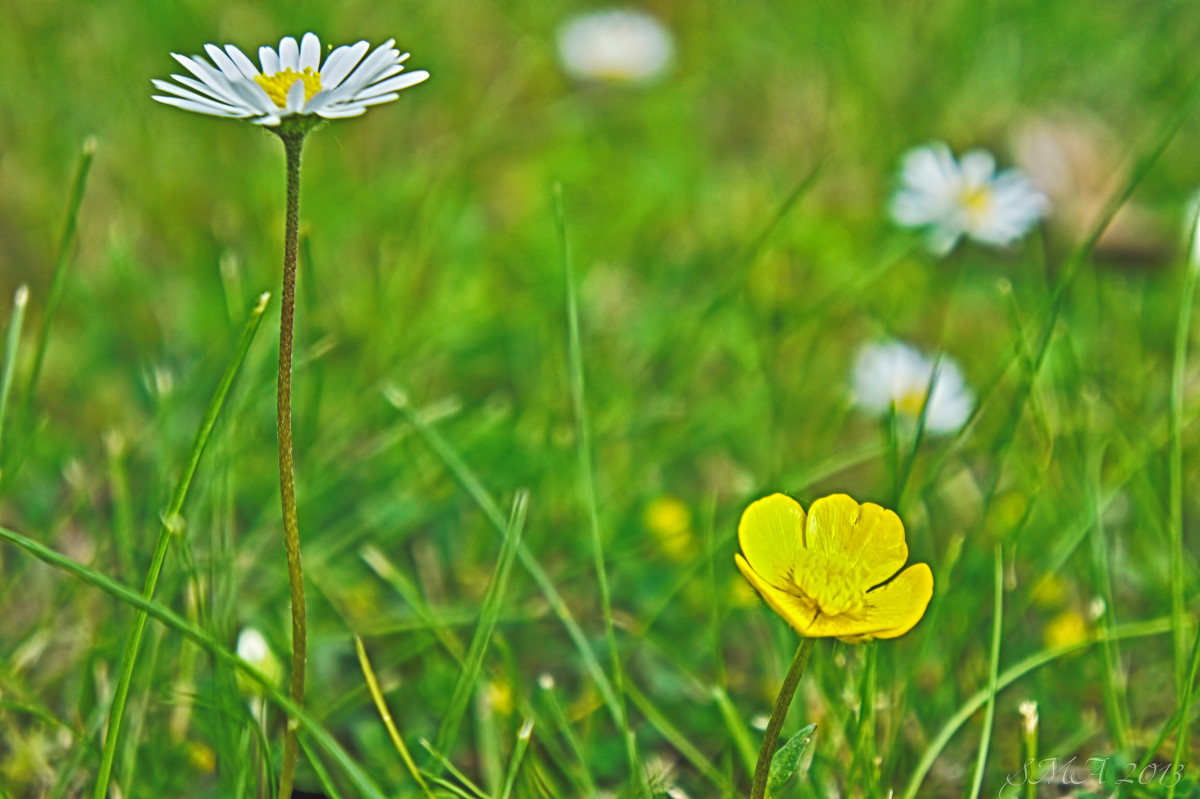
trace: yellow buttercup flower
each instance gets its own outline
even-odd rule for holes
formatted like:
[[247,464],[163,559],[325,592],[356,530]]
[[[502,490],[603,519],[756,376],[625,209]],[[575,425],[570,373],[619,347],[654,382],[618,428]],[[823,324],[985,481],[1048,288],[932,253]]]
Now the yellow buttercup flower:
[[752,503],[743,514],[738,529],[742,553],[734,556],[740,571],[772,608],[804,637],[836,637],[852,642],[901,636],[911,630],[922,617],[932,596],[933,577],[928,564],[916,564],[902,571],[908,555],[902,523],[896,513],[871,503],[860,504],[844,493],[815,500],[807,515],[799,503],[784,494],[775,494]]

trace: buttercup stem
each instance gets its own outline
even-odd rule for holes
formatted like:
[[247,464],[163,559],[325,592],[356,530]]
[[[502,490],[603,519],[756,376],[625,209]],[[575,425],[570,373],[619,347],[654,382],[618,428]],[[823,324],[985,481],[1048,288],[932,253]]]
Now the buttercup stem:
[[[285,147],[287,163],[287,199],[277,395],[277,422],[282,513],[290,592],[292,627],[291,699],[298,706],[302,705],[305,685],[307,632],[305,599],[294,482],[292,431],[291,389],[298,239],[298,219],[301,157],[304,132],[280,133]],[[289,719],[284,745],[278,794],[282,799],[290,799],[298,752],[296,732],[293,722]]]
[[751,795],[751,799],[764,799],[772,761],[783,724],[800,680],[805,670],[815,644],[815,638],[804,638],[796,653],[779,693],[766,730],[756,765]]

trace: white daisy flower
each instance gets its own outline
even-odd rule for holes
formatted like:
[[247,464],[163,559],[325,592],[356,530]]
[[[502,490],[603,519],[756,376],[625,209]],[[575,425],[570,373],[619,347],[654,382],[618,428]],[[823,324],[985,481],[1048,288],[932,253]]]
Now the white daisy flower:
[[424,70],[402,74],[402,62],[409,57],[393,47],[394,40],[389,40],[367,55],[370,45],[365,41],[336,48],[320,63],[321,47],[317,35],[307,32],[298,45],[294,37],[283,37],[277,51],[267,46],[258,48],[262,71],[239,49],[230,43],[222,49],[210,43],[204,47],[212,63],[201,56],[172,55],[193,77],[176,74],[171,76],[178,84],[155,79],[152,85],[171,96],[153,95],[153,99],[182,109],[217,116],[251,119],[259,125],[277,126],[285,116],[312,115],[327,119],[360,116],[368,107],[397,99],[399,91],[429,78]]
[[646,83],[658,78],[670,64],[673,53],[672,36],[657,19],[645,12],[625,10],[606,10],[582,15],[569,19],[561,26],[558,36],[559,57],[564,70],[570,77],[580,80],[619,83]]
[[919,417],[929,395],[924,428],[931,433],[951,433],[961,428],[970,415],[974,399],[957,364],[947,357],[942,357],[937,378],[929,392],[935,366],[934,362],[912,347],[897,341],[867,344],[861,348],[856,359],[853,375],[853,400],[855,405],[869,413],[880,416],[887,414],[894,406],[897,414],[915,420]]
[[[278,683],[283,675],[282,665],[275,655],[265,637],[256,629],[252,627],[247,627],[240,632],[236,648],[237,656],[256,669],[272,683]],[[255,693],[261,691],[256,684],[244,680],[239,672],[239,684],[245,683],[244,688]]]
[[926,228],[929,249],[938,256],[948,253],[964,235],[993,246],[1005,246],[1019,238],[1050,209],[1048,199],[1035,188],[1023,172],[1014,168],[997,174],[994,157],[986,151],[974,150],[966,153],[959,162],[944,143],[936,143],[909,152],[904,159],[901,175],[902,186],[891,199],[891,216],[901,226]]

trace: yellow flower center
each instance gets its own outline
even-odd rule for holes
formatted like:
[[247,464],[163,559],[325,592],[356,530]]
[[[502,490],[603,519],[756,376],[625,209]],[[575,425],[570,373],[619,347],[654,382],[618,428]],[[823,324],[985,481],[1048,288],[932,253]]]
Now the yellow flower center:
[[923,389],[910,391],[899,397],[895,404],[897,412],[912,417],[919,417],[926,400],[926,391]]
[[988,185],[965,187],[960,196],[960,203],[970,217],[977,221],[991,210],[993,200],[991,191]]
[[835,616],[862,610],[865,600],[864,582],[866,577],[863,567],[815,550],[806,550],[793,575],[793,579],[800,591],[817,605],[824,616]]
[[296,80],[303,81],[305,92],[305,101],[309,100],[322,89],[320,73],[316,71],[311,67],[305,67],[301,73],[289,68],[285,69],[270,75],[257,75],[254,79],[264,90],[273,102],[280,108],[286,108],[286,100],[288,91]]

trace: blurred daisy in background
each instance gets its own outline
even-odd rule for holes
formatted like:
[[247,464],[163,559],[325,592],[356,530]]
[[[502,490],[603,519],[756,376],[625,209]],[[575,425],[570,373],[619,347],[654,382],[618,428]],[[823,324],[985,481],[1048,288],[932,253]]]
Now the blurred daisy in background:
[[[283,666],[260,631],[252,627],[243,628],[239,635],[236,648],[238,657],[253,667],[272,684],[278,685],[283,677]],[[236,675],[237,684],[244,694],[249,696],[251,711],[260,724],[264,722],[266,717],[266,700],[262,688],[258,683],[239,671]]]
[[656,18],[644,12],[614,9],[589,13],[568,19],[558,30],[558,54],[564,71],[575,80],[612,83],[647,83],[659,78],[670,64],[674,48],[671,34]]
[[875,416],[887,415],[894,406],[898,415],[915,420],[919,417],[929,395],[924,428],[931,433],[950,433],[958,430],[967,421],[973,406],[973,394],[966,385],[961,371],[956,363],[948,357],[942,357],[936,380],[930,392],[935,363],[916,349],[897,341],[866,344],[861,348],[856,359],[853,374],[853,401],[856,406]]
[[926,229],[928,248],[936,255],[946,255],[964,235],[991,246],[1005,246],[1020,238],[1049,210],[1049,201],[1020,170],[1009,170],[996,174],[994,157],[984,150],[972,150],[957,161],[946,144],[936,143],[910,151],[905,157],[901,172],[901,187],[892,198],[890,210],[894,220],[902,226]]
[[313,115],[327,119],[362,115],[369,106],[397,100],[399,91],[428,79],[428,72],[416,71],[401,75],[403,61],[409,57],[393,47],[394,40],[389,40],[367,55],[370,45],[365,41],[335,48],[321,64],[321,46],[317,35],[306,32],[299,44],[293,36],[281,39],[278,51],[266,46],[258,48],[262,71],[238,48],[230,43],[222,49],[210,43],[204,47],[212,63],[201,56],[186,57],[172,52],[172,56],[195,77],[172,74],[177,84],[157,79],[151,83],[166,95],[153,95],[154,100],[187,110],[216,116],[251,119],[258,124],[276,127],[286,116]]

